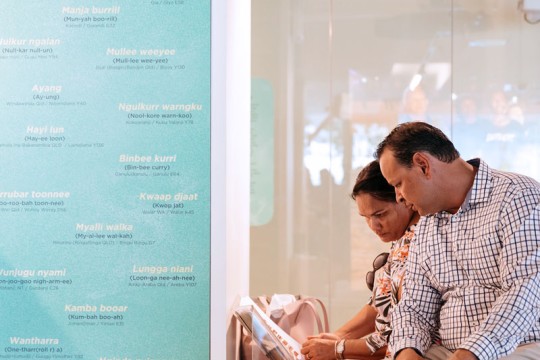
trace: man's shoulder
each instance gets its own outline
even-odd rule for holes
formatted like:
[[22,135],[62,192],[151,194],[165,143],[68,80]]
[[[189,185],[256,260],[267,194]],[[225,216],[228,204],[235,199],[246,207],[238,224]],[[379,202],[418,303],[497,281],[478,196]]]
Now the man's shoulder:
[[505,171],[497,170],[492,170],[491,172],[495,191],[503,191],[513,193],[520,193],[524,191],[540,194],[540,184],[534,179],[525,175]]
[[473,186],[475,191],[480,193],[484,197],[489,197],[489,193],[498,193],[510,191],[510,192],[527,190],[540,191],[540,183],[531,177],[521,174],[492,168],[485,162],[482,159],[476,158],[468,161],[468,163],[474,166],[478,169],[474,184]]
[[[501,220],[516,221],[511,219],[527,218],[533,209],[537,208],[540,203],[540,184],[535,180],[527,176],[509,172],[496,170],[492,171],[493,177],[492,183],[493,185],[490,198],[490,206],[497,206],[502,215]],[[507,217],[511,212],[514,216]]]

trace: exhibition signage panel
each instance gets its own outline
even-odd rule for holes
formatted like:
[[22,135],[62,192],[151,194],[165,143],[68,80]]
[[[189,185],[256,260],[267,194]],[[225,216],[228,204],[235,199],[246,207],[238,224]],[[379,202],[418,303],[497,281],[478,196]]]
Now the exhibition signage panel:
[[210,294],[210,0],[64,1],[3,0],[0,15],[0,170],[0,222],[3,236],[0,240],[0,358],[116,359],[209,359]]
[[250,192],[250,226],[260,226],[268,223],[272,220],[274,213],[274,150],[274,96],[272,86],[268,80],[259,78],[253,78],[251,82],[251,169],[250,177],[251,181]]

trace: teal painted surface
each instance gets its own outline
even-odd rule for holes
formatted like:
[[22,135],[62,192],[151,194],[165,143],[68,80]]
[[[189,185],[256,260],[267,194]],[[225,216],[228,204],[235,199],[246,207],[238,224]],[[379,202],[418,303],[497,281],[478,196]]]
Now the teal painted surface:
[[77,359],[209,359],[210,237],[210,0],[111,1],[4,1],[0,15],[0,167],[3,176],[0,185],[0,294],[1,298],[0,354],[5,358],[39,354]]

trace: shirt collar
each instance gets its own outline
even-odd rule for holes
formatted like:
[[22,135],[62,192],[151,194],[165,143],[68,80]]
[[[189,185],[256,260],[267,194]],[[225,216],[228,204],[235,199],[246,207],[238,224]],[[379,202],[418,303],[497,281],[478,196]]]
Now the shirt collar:
[[[465,211],[467,211],[476,204],[483,203],[489,201],[492,186],[491,185],[492,171],[485,162],[478,158],[467,161],[467,162],[478,169],[472,186],[469,190],[464,201],[456,215]],[[442,211],[434,215],[440,218],[448,218],[454,216],[446,211]]]
[[464,202],[461,207],[461,210],[468,210],[472,206],[479,203],[483,203],[489,201],[490,194],[492,189],[491,181],[492,175],[492,171],[485,162],[478,158],[474,158],[467,162],[478,169],[472,186]]

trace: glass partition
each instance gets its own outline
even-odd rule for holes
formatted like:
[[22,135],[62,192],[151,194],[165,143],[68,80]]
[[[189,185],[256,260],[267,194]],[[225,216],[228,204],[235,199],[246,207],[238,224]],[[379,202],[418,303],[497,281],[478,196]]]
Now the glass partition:
[[388,249],[369,229],[360,217],[349,195],[358,171],[372,159],[376,144],[398,123],[413,120],[426,121],[439,127],[451,137],[464,158],[483,157],[492,167],[524,173],[540,180],[539,142],[540,72],[540,24],[536,24],[536,10],[518,7],[519,1],[503,0],[381,0],[376,2],[357,0],[252,0],[252,170],[251,295],[282,293],[314,295],[323,299],[329,308],[332,328],[336,328],[358,311],[370,299],[364,277],[376,255]]

